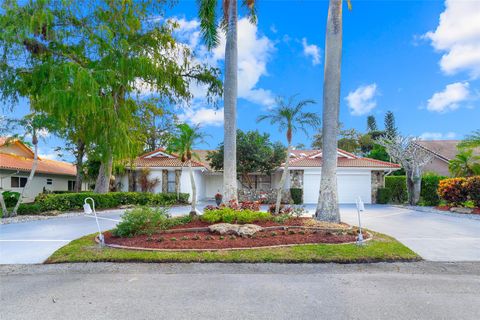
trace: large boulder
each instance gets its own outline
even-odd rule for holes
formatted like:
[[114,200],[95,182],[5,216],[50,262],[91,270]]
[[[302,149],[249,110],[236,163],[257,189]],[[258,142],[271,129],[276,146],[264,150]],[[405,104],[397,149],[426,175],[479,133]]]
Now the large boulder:
[[220,223],[218,224],[214,224],[209,226],[209,232],[216,233],[222,235],[236,235],[242,237],[248,237],[253,235],[258,232],[263,230],[263,227],[253,224],[244,224],[244,225],[224,223]]

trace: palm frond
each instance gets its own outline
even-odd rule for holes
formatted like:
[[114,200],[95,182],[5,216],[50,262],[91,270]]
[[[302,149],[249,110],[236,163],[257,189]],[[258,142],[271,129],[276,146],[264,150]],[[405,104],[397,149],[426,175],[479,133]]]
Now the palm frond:
[[211,49],[217,46],[219,42],[219,38],[217,30],[217,17],[216,13],[217,5],[217,0],[198,0],[199,10],[198,14],[200,19],[200,27],[203,39],[208,49]]
[[244,7],[246,7],[248,11],[248,16],[249,20],[252,24],[256,24],[257,22],[257,18],[256,5],[255,7],[256,1],[254,0],[243,0],[242,2]]
[[458,146],[460,148],[476,148],[480,147],[480,130],[476,130],[471,134],[466,137]]

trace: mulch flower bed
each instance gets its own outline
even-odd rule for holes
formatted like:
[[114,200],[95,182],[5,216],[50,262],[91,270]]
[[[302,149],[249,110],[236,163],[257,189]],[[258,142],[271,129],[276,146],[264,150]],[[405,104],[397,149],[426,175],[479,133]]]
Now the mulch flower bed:
[[[305,225],[309,222],[314,221],[310,218],[301,217],[297,218],[291,218],[282,223],[278,223],[273,221],[263,221],[255,222],[253,223],[262,227],[285,226],[301,226]],[[198,219],[187,224],[179,225],[170,229],[177,229],[198,228],[203,228],[207,227],[213,223],[211,223],[202,221]],[[318,222],[318,226],[329,228],[341,228],[346,229],[351,227],[345,223],[337,224]]]
[[[240,237],[232,235],[221,235],[212,233],[208,231],[199,231],[199,228],[205,228],[212,224],[196,220],[190,223],[172,228],[178,230],[178,232],[172,233],[158,233],[151,235],[139,235],[129,238],[114,237],[110,232],[105,232],[105,241],[107,244],[128,247],[155,249],[183,250],[187,249],[210,250],[240,248],[252,248],[301,244],[313,244],[317,243],[332,244],[355,242],[357,235],[357,231],[348,229],[349,225],[331,225],[337,227],[336,230],[328,230],[329,225],[303,228],[297,226],[303,226],[308,219],[304,218],[294,218],[288,220],[281,224],[270,221],[259,222],[255,224],[265,227],[285,226],[285,229],[265,230],[258,232],[251,237]],[[367,233],[363,233],[364,240],[371,236]],[[183,229],[193,229],[183,231]],[[290,227],[296,226],[295,228],[287,228]]]
[[[450,209],[453,207],[446,205],[442,205],[444,206],[436,206],[435,209],[442,211],[451,211]],[[473,212],[472,210],[471,214],[480,214],[480,208],[473,208]]]

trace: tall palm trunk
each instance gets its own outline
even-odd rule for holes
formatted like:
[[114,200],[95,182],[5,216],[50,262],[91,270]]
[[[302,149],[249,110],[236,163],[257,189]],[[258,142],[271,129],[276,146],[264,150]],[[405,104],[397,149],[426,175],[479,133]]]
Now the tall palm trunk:
[[191,184],[192,192],[191,210],[190,214],[192,215],[196,215],[196,186],[191,163],[193,161],[189,160],[189,172]]
[[227,202],[237,198],[237,180],[236,157],[236,133],[237,129],[236,122],[237,89],[238,85],[237,73],[238,63],[237,32],[237,0],[230,0],[228,10],[228,23],[226,39],[225,58],[225,71],[224,94],[224,163],[223,184],[224,200]]
[[323,221],[340,222],[340,216],[338,204],[337,181],[336,171],[337,167],[337,142],[340,96],[341,65],[342,45],[342,0],[330,0],[327,22],[325,53],[324,87],[323,90],[323,126],[322,133],[323,137],[321,182],[318,203],[316,211],[316,218]]
[[17,215],[17,211],[19,207],[23,200],[23,198],[26,192],[29,188],[33,179],[36,170],[38,165],[38,140],[35,129],[33,129],[32,138],[32,143],[34,146],[34,158],[29,176],[26,183],[12,212],[11,215],[13,217]]
[[77,142],[76,166],[77,171],[75,181],[75,185],[74,192],[78,192],[82,191],[83,175],[83,159],[85,151],[85,144],[80,138]]
[[289,174],[289,159],[292,147],[291,146],[291,142],[289,141],[288,143],[286,159],[285,160],[284,170],[283,170],[281,178],[277,192],[276,204],[275,209],[275,215],[279,214],[282,196],[282,193],[285,188],[287,181],[286,179]]
[[8,217],[8,213],[4,199],[2,192],[0,190],[0,213],[2,218],[7,217]]
[[107,159],[107,161],[102,161],[99,171],[94,191],[96,193],[101,193],[101,194],[110,192],[109,191],[110,183],[110,178],[112,173],[112,169],[113,159],[112,155],[110,154]]

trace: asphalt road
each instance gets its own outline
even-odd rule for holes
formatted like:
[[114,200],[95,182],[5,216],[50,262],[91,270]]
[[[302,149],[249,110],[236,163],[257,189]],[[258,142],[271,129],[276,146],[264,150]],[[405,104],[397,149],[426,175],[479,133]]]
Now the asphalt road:
[[0,266],[0,319],[370,319],[477,319],[480,312],[480,263],[444,263],[422,262],[413,263],[340,265],[336,264],[259,264],[114,264],[102,263],[94,264],[7,266]]
[[[402,242],[425,259],[433,261],[480,261],[480,220],[474,220],[461,217],[455,217],[417,211],[384,205],[368,205],[362,216],[362,224],[369,229],[390,235]],[[96,232],[97,228],[93,216],[76,216],[4,225],[0,225],[0,264],[41,263],[46,259],[56,250],[71,241],[84,235]],[[114,210],[99,213],[101,230],[112,229],[121,218],[122,210]],[[341,214],[342,220],[351,224],[358,224],[357,213],[353,205],[341,205]],[[189,207],[176,207],[171,209],[171,215],[185,214]],[[306,206],[311,215],[314,211],[314,206]],[[198,208],[202,209],[205,204],[201,204]]]

